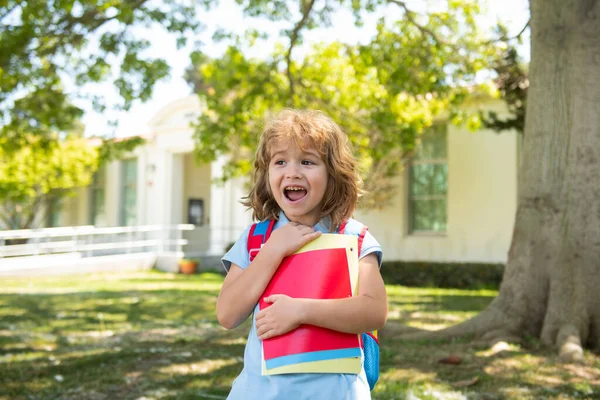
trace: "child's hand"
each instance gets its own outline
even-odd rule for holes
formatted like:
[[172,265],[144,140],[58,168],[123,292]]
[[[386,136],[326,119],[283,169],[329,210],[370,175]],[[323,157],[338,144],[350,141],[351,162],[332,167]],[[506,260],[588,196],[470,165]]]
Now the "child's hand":
[[294,253],[308,243],[320,236],[321,232],[317,231],[313,228],[296,222],[289,222],[289,223],[273,232],[265,245],[271,248],[282,252],[282,257],[288,256]]
[[265,302],[272,303],[270,306],[260,311],[256,316],[256,323],[257,335],[260,341],[284,334],[298,327],[301,323],[302,308],[299,299],[292,298],[286,295],[280,294],[274,294],[264,299]]

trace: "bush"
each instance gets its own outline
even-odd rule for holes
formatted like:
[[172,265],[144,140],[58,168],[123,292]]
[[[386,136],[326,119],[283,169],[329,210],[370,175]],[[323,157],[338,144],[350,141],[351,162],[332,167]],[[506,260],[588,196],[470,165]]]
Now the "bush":
[[427,287],[469,289],[499,289],[504,270],[504,264],[468,263],[456,263],[389,261],[382,264],[381,272],[386,284],[396,284],[413,287]]

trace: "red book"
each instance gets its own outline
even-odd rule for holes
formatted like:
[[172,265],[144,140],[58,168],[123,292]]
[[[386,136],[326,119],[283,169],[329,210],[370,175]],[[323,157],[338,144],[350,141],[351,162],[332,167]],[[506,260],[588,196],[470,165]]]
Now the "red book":
[[[265,303],[263,299],[273,294],[283,294],[296,298],[327,299],[338,299],[352,296],[352,288],[348,262],[347,248],[327,248],[300,252],[289,256],[284,259],[262,295],[259,303],[260,309],[269,307],[271,303]],[[301,325],[296,329],[283,335],[262,341],[265,361],[279,357],[311,352],[359,348],[358,335],[346,333],[309,325]]]

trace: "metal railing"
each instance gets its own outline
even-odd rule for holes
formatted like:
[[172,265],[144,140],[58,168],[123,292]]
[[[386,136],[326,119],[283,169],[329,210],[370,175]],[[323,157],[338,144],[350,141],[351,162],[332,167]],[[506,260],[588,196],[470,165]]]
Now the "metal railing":
[[182,247],[187,244],[187,240],[183,239],[183,231],[195,229],[193,224],[179,224],[177,225],[154,225],[100,228],[89,226],[0,231],[0,259],[11,259],[16,257],[67,254],[77,253],[84,257],[88,257],[146,252],[166,253],[171,252],[182,254]]

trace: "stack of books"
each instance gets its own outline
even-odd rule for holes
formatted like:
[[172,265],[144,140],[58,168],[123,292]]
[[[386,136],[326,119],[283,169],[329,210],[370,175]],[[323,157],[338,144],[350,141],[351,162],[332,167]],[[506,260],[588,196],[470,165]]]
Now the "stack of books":
[[[271,305],[262,300],[272,294],[284,294],[294,298],[335,299],[350,297],[357,293],[358,273],[358,254],[357,237],[353,235],[323,234],[318,238],[284,259],[265,290],[259,303],[261,310]],[[310,325],[302,325],[286,334],[262,341],[263,356],[262,375],[270,375],[293,373],[359,373],[361,369],[361,348],[358,334],[350,334]]]

